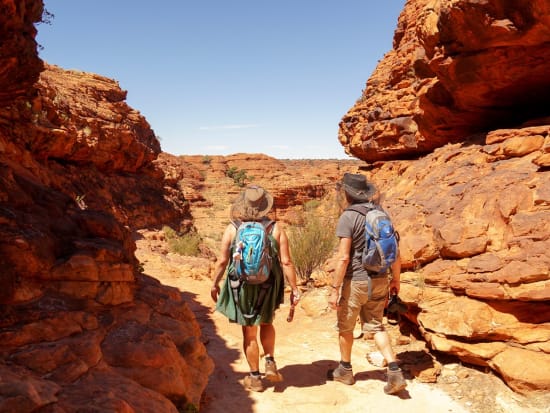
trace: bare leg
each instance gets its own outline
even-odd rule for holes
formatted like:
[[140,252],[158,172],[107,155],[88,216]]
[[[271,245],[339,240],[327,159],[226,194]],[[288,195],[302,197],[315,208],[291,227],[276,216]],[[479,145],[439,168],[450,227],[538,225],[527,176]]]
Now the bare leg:
[[396,361],[395,353],[393,351],[388,333],[385,331],[380,331],[375,333],[374,338],[375,343],[377,348],[384,357],[388,363]]
[[276,334],[274,326],[271,324],[260,324],[260,340],[264,351],[264,355],[274,357],[275,346],[275,342]]
[[257,338],[257,334],[258,326],[242,326],[243,338],[243,350],[251,371],[252,372],[259,371],[259,348]]
[[351,355],[353,343],[353,332],[349,332],[343,333],[339,332],[339,344],[341,357],[341,361],[347,362],[351,362]]
[[339,333],[340,361],[337,367],[328,371],[327,372],[327,379],[341,382],[350,385],[354,384],[355,382],[351,365],[351,354],[353,342],[353,331],[344,333],[340,332]]

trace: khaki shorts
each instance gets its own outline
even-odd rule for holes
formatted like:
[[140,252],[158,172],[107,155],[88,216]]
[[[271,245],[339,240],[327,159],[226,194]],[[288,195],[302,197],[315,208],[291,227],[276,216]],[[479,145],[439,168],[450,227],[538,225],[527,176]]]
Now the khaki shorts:
[[382,323],[384,310],[388,295],[389,282],[386,277],[371,279],[372,299],[368,300],[368,280],[358,281],[344,280],[339,305],[337,309],[337,322],[336,329],[341,333],[346,333],[353,332],[359,316],[362,324],[362,331],[367,332],[375,332],[384,331],[384,327]]

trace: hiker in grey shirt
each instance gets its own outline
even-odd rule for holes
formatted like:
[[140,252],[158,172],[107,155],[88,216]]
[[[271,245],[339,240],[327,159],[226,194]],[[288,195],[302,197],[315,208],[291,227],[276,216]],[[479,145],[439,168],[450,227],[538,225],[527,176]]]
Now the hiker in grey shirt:
[[[387,273],[374,277],[363,266],[362,255],[365,244],[365,215],[353,210],[346,209],[341,215],[337,225],[336,234],[339,238],[336,266],[329,298],[329,306],[337,311],[337,329],[339,333],[340,362],[336,368],[328,371],[326,378],[351,385],[355,382],[351,361],[351,356],[354,337],[353,332],[357,319],[360,315],[363,330],[374,334],[375,344],[388,363],[387,380],[384,390],[386,394],[394,394],[406,388],[406,382],[399,367],[387,333],[382,322],[384,310],[389,291],[398,293],[400,284],[400,263],[399,254],[391,267],[392,276],[390,281]],[[346,173],[340,183],[349,205],[366,204],[373,201],[377,190],[363,175]]]

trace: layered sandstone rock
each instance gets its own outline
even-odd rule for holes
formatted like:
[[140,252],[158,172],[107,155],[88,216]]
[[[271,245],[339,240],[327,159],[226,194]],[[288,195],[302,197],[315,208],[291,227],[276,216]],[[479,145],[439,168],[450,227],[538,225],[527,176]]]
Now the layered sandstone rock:
[[422,155],[446,143],[463,141],[472,135],[500,128],[516,127],[522,123],[546,115],[545,93],[550,89],[550,63],[547,57],[550,53],[550,7],[545,0],[527,0],[512,2],[500,0],[479,1],[421,0],[409,0],[399,18],[392,49],[388,52],[369,79],[361,98],[340,121],[339,139],[348,153],[370,162],[379,160]]
[[[169,167],[169,175],[179,177],[179,185],[189,201],[194,226],[205,239],[210,249],[217,252],[221,235],[225,227],[230,221],[230,206],[243,187],[241,185],[260,185],[267,189],[274,197],[274,204],[270,216],[274,219],[290,224],[298,220],[306,205],[312,201],[317,202],[330,194],[334,193],[335,182],[341,179],[343,172],[357,172],[363,162],[351,159],[347,160],[280,160],[261,154],[237,154],[226,156],[183,156],[177,157],[167,154],[162,154],[159,158],[163,163],[163,167]],[[228,175],[229,170],[242,171],[247,178],[240,184]],[[180,172],[191,170],[199,171],[194,174]]]
[[164,224],[179,225],[189,213],[184,198],[153,163],[160,151],[159,143],[145,119],[124,102],[126,93],[113,81],[100,76],[71,71],[44,64],[37,58],[34,23],[41,18],[42,1],[0,0],[0,40],[2,69],[0,78],[0,294],[0,412],[26,412],[46,409],[65,412],[87,410],[93,400],[94,408],[103,411],[175,411],[199,405],[201,395],[213,366],[200,339],[201,335],[196,319],[177,289],[166,287],[141,273],[135,254],[135,229]]
[[35,40],[36,30],[34,23],[42,20],[43,6],[42,1],[30,0],[5,0],[0,3],[0,37],[1,41],[0,46],[0,76],[0,106],[10,105],[15,97],[19,97],[27,95],[42,69],[42,63],[36,52],[37,45]]
[[[550,89],[550,30],[550,7],[547,1],[477,1],[417,0],[408,1],[400,17],[394,39],[394,49],[387,53],[370,78],[361,100],[345,115],[340,124],[339,139],[349,153],[371,163],[369,175],[382,189],[400,232],[404,272],[402,296],[413,306],[408,318],[417,323],[433,349],[457,355],[466,362],[491,367],[515,390],[521,392],[550,390],[550,270],[550,194],[549,181],[550,125],[545,97]],[[419,158],[415,162],[402,159]]]
[[[404,270],[401,297],[412,305],[408,317],[418,325],[433,349],[456,355],[466,362],[491,367],[516,391],[548,390],[550,385],[550,350],[548,344],[550,337],[550,256],[548,252],[550,245],[550,172],[541,170],[534,162],[540,155],[540,149],[525,155],[511,155],[523,151],[509,139],[490,145],[448,144],[420,160],[388,162],[370,171],[373,180],[379,181],[386,196],[385,204],[392,213],[401,236],[402,263]],[[526,136],[540,137],[540,128],[515,132]],[[511,130],[494,131],[493,136],[507,137]],[[543,141],[550,142],[550,128],[545,128]],[[519,354],[526,363],[519,370],[516,359]]]

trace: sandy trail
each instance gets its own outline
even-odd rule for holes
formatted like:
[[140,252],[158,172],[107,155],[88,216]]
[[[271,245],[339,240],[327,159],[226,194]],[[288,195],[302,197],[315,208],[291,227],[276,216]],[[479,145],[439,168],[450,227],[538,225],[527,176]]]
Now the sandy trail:
[[[287,322],[288,304],[284,304],[278,312],[274,324],[277,332],[276,359],[280,371],[284,377],[284,382],[274,384],[264,381],[267,385],[265,391],[260,393],[250,392],[243,388],[242,381],[249,370],[241,350],[242,342],[240,326],[229,323],[223,315],[214,311],[214,304],[210,296],[211,280],[204,276],[190,277],[185,268],[190,268],[179,258],[154,254],[138,248],[137,256],[144,265],[145,273],[181,290],[183,295],[200,323],[208,352],[216,366],[205,391],[201,413],[231,413],[282,412],[290,410],[294,413],[355,412],[446,412],[453,413],[469,412],[448,395],[432,386],[408,379],[408,388],[398,395],[386,395],[383,391],[385,380],[385,369],[373,366],[366,360],[366,354],[375,349],[369,340],[357,339],[354,345],[352,359],[356,383],[351,386],[326,380],[326,371],[335,366],[339,357],[336,332],[334,328],[335,314],[330,311],[315,318],[308,316],[298,305],[293,322]],[[263,371],[263,359],[260,364]]]

